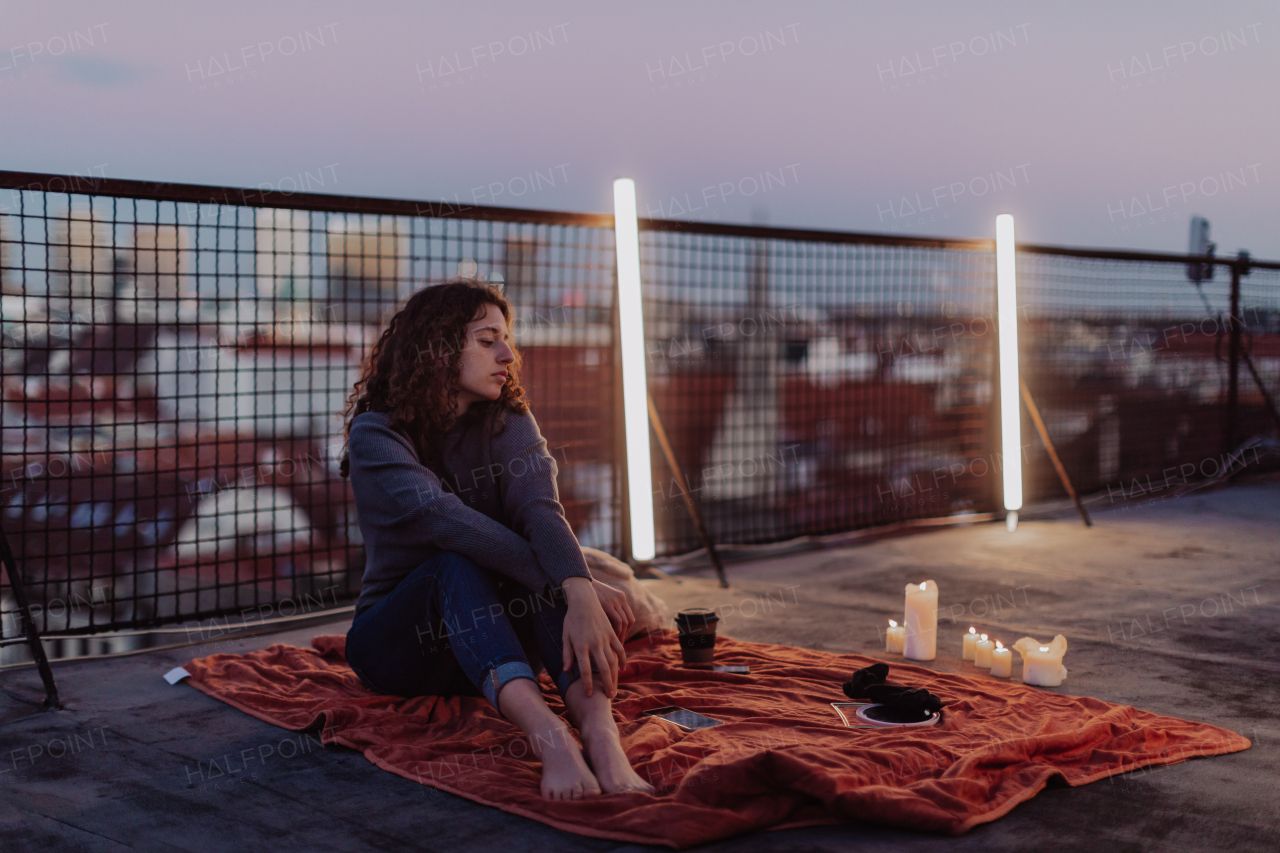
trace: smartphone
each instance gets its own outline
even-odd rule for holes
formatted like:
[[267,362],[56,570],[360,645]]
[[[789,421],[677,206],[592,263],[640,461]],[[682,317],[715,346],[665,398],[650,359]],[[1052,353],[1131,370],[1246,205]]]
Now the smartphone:
[[638,716],[654,716],[676,725],[681,728],[692,731],[698,729],[707,728],[722,724],[723,722],[677,706],[666,706],[641,712]]
[[737,674],[749,674],[750,670],[749,665],[714,664],[683,664],[681,668],[704,670]]

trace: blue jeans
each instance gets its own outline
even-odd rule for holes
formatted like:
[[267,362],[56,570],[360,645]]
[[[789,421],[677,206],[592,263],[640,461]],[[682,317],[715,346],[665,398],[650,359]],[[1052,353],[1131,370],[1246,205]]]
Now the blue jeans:
[[580,673],[576,660],[569,671],[561,671],[563,656],[562,634],[567,605],[562,588],[552,587],[535,593],[455,552],[442,552],[424,562],[397,584],[391,592],[355,618],[347,634],[346,661],[365,685],[377,693],[407,697],[427,695],[483,695],[498,710],[498,693],[505,684],[516,678],[535,679],[545,663],[562,697]]

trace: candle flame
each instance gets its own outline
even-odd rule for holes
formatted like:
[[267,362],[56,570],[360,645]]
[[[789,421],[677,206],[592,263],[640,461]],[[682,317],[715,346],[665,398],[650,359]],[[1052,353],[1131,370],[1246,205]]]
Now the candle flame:
[[894,620],[892,619],[888,619],[890,627],[897,627],[898,623]]
[[997,650],[1001,650],[1004,648],[1001,642],[1002,641],[996,640],[996,646]]
[[982,642],[987,642],[988,640],[988,635],[984,633],[980,635],[980,636]]
[[1049,651],[1049,647],[1045,646],[1041,646],[1040,645],[1039,650],[1043,652],[1047,652]]
[[976,629],[975,628],[971,626],[969,629],[969,633],[971,634],[975,634],[976,633]]
[[921,591],[925,591],[927,587],[927,582],[922,582],[919,587]]

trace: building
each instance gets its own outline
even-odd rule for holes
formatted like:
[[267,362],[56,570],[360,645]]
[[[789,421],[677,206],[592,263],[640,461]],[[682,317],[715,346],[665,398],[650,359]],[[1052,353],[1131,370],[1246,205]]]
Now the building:
[[252,317],[244,317],[242,308],[236,311],[239,322],[268,322],[309,318],[311,313],[312,287],[310,212],[304,210],[258,209],[256,213],[255,253],[257,297]]
[[117,261],[111,224],[95,216],[92,210],[72,209],[63,214],[52,217],[49,226],[47,291],[50,298],[50,314],[69,316],[74,324],[113,322],[118,282],[123,285],[125,269]]
[[193,322],[196,317],[197,303],[194,272],[195,257],[192,248],[191,227],[174,224],[140,224],[135,226],[133,250],[131,254],[132,278],[120,291],[115,315],[117,322],[155,323]]
[[8,226],[8,217],[0,215],[0,293],[9,294],[21,294],[20,271],[13,269],[18,266],[21,258],[20,246],[14,242],[15,238]]
[[379,216],[376,222],[366,222],[355,216],[333,223],[327,233],[328,265],[327,299],[323,300],[324,320],[330,322],[348,322],[380,324],[387,320],[401,298],[409,293],[409,243],[397,220]]
[[508,237],[504,240],[503,270],[504,296],[514,305],[537,305],[538,269],[538,243],[534,238]]

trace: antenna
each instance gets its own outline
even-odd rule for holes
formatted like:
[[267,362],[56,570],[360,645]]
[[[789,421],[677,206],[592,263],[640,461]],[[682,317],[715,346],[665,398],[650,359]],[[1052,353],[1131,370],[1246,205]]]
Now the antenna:
[[[1194,215],[1190,222],[1189,248],[1188,253],[1194,255],[1206,255],[1212,259],[1217,245],[1209,240],[1210,224],[1207,219],[1198,215]],[[1214,276],[1214,263],[1188,263],[1187,274],[1190,280],[1197,283],[1207,280],[1212,280]]]

